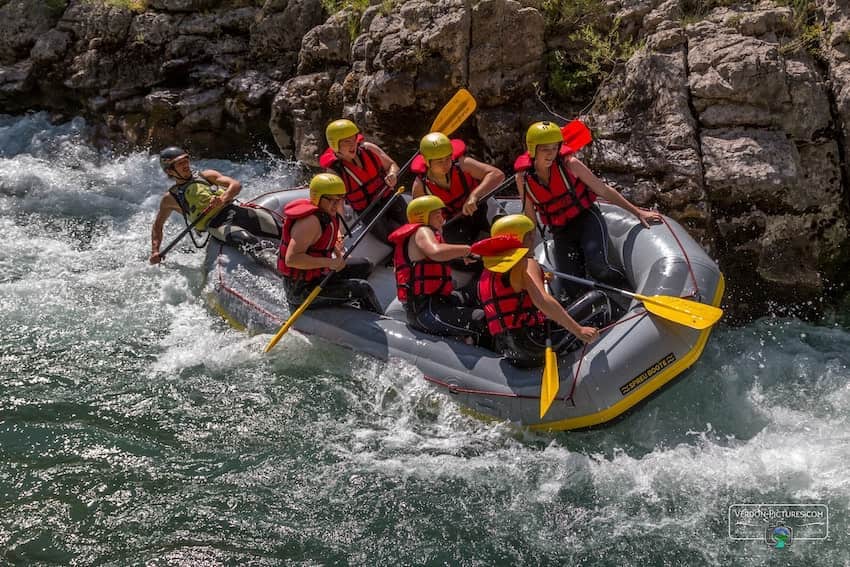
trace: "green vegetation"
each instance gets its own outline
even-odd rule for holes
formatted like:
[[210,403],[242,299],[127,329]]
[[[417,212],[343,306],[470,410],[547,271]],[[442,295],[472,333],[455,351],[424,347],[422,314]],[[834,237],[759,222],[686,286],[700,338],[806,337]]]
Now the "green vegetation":
[[815,58],[822,58],[821,47],[821,43],[824,39],[827,29],[820,23],[814,24],[805,24],[799,32],[799,36],[789,42],[784,43],[780,46],[779,51],[782,55],[787,55],[795,52],[801,49],[806,51]]
[[817,16],[818,9],[814,1],[808,0],[777,0],[777,4],[781,6],[786,6],[792,9],[794,21],[794,29],[802,35],[806,27],[814,24]]
[[825,40],[827,33],[831,28],[820,21],[817,4],[809,0],[779,0],[778,4],[790,7],[793,15],[793,28],[796,35],[795,39],[782,45],[779,51],[784,55],[802,49],[808,52],[815,58],[822,58],[821,43]]
[[370,6],[370,0],[322,0],[322,5],[329,14],[334,14],[344,9],[350,9],[361,14]]
[[681,20],[681,24],[684,26],[697,22],[706,18],[711,11],[719,7],[728,7],[735,4],[737,0],[680,0]]
[[[802,49],[806,51],[815,58],[822,58],[821,45],[829,28],[822,22],[816,2],[812,0],[776,0],[777,5],[790,8],[792,13],[792,38],[783,40],[779,51],[784,55],[790,54]],[[739,3],[734,0],[681,0],[682,18],[681,22],[684,26],[703,20],[713,9],[721,7],[729,7]],[[726,22],[729,26],[737,27],[743,18],[744,12],[727,17]]]
[[[348,28],[350,37],[352,41],[361,33],[360,24],[363,14],[371,4],[370,0],[322,0],[322,5],[328,14],[332,15],[344,10],[348,10],[349,14],[348,19]],[[398,0],[382,0],[380,10],[382,14],[387,15],[400,3]]]
[[547,62],[549,71],[548,87],[551,92],[560,98],[567,100],[580,100],[592,95],[598,85],[617,65],[625,62],[637,51],[643,47],[643,43],[621,38],[619,30],[621,21],[617,18],[607,33],[602,33],[589,24],[584,26],[569,36],[570,40],[583,47],[579,50],[570,52],[569,57],[565,50],[557,50],[550,54]]
[[606,13],[606,6],[601,0],[544,0],[541,7],[542,12],[549,28],[564,27],[571,29],[575,29],[598,19]]
[[103,5],[117,7],[127,9],[139,13],[144,12],[147,8],[148,0],[86,0],[90,3],[98,3]]
[[[792,32],[795,38],[784,43],[780,49],[781,53],[788,54],[801,49],[805,50],[815,57],[820,57],[820,48],[826,29],[818,17],[818,8],[814,0],[776,0],[777,5],[789,7],[792,13]],[[702,20],[715,8],[732,6],[739,3],[735,0],[681,0],[682,20],[682,25],[687,25]],[[727,24],[734,27],[740,23],[743,14],[734,15],[727,19]]]

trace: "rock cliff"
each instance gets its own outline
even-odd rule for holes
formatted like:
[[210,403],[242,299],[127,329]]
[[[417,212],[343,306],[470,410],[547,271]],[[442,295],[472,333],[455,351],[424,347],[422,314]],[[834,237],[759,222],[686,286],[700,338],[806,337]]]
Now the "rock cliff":
[[324,146],[324,124],[340,116],[353,118],[370,137],[402,161],[408,157],[440,107],[460,86],[470,89],[480,108],[458,133],[469,143],[470,153],[510,172],[513,157],[522,150],[524,128],[534,120],[582,118],[593,128],[595,140],[581,156],[599,174],[640,206],[655,206],[686,224],[719,261],[728,279],[727,309],[738,320],[788,308],[801,315],[814,315],[842,293],[848,259],[848,121],[850,117],[850,10],[845,0],[817,0],[803,12],[773,2],[735,4],[711,0],[586,0],[570,3],[503,0],[383,0],[359,12],[347,8],[330,15],[321,0],[0,0],[0,112],[18,113],[34,109],[87,117],[105,141],[154,149],[176,142],[208,155],[236,156],[262,145],[277,147],[282,153],[314,166]]

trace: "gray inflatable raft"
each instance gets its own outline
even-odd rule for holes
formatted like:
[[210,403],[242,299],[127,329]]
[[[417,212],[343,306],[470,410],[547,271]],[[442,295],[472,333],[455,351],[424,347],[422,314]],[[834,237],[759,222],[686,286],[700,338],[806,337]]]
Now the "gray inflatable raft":
[[[456,402],[484,416],[507,420],[537,429],[564,430],[598,425],[619,416],[694,364],[703,351],[711,329],[699,331],[647,313],[640,300],[625,304],[627,312],[603,331],[598,341],[559,358],[559,394],[543,419],[538,418],[542,369],[518,369],[492,351],[420,332],[407,326],[404,310],[395,298],[396,290],[392,267],[384,266],[392,250],[368,234],[352,256],[367,257],[378,266],[370,280],[386,310],[385,317],[348,307],[309,309],[295,322],[294,329],[384,360],[397,356],[416,366],[428,381],[447,392]],[[623,269],[634,289],[640,294],[682,297],[718,306],[724,290],[724,279],[717,266],[679,224],[668,218],[649,229],[642,227],[634,216],[616,206],[600,204],[610,233],[609,260]],[[233,326],[253,332],[274,333],[290,316],[278,275],[220,242],[211,240],[205,256],[207,302]],[[254,200],[254,204],[279,213],[289,200],[307,197],[303,189],[270,193]],[[517,212],[520,206],[516,200],[499,201],[500,212]]]

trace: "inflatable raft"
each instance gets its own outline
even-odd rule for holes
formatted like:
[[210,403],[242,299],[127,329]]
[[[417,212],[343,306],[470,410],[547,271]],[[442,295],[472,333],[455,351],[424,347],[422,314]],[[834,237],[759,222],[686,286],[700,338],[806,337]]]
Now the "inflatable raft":
[[[542,420],[538,417],[542,369],[517,369],[493,351],[417,331],[407,325],[404,310],[397,301],[393,268],[387,265],[392,249],[367,234],[352,256],[366,257],[378,266],[370,280],[385,309],[384,317],[348,307],[309,309],[296,321],[293,329],[384,360],[396,356],[416,366],[428,381],[474,412],[538,429],[565,430],[598,425],[619,416],[694,364],[702,353],[711,329],[697,330],[648,313],[640,301],[626,299],[624,314],[604,329],[599,340],[559,358],[560,388],[556,399]],[[679,297],[718,306],[724,290],[724,279],[717,266],[679,224],[669,218],[647,230],[633,216],[620,208],[602,203],[602,210],[610,233],[609,260],[623,269],[635,291],[645,296],[660,295]],[[278,274],[228,246],[212,240],[205,255],[207,302],[233,326],[253,332],[274,333],[288,318],[289,312]],[[305,189],[270,193],[255,199],[254,204],[278,212],[291,199],[307,197]],[[499,201],[499,212],[517,212],[519,205],[516,200]],[[538,258],[542,260],[542,245],[538,247]]]

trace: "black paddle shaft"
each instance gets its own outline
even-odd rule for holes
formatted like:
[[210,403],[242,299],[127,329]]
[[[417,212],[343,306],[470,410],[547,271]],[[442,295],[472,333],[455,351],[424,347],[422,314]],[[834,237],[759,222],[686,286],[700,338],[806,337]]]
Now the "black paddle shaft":
[[[382,208],[363,230],[343,255],[343,260],[347,259],[352,254],[354,250],[379,220],[391,205],[394,200],[403,192],[404,188],[402,187],[394,193]],[[324,288],[330,279],[336,272],[330,271],[321,282],[318,287]]]
[[159,255],[161,259],[164,259],[165,255],[201,221],[205,217],[206,209],[191,223],[176,236],[164,249],[159,251]]
[[[385,184],[378,195],[372,201],[354,221],[349,227],[349,231],[357,227],[367,216],[381,201],[389,186]],[[401,168],[396,175],[397,182],[411,165],[417,154],[414,154]],[[391,202],[392,198],[387,202]]]
[[582,285],[593,288],[613,292],[631,297],[635,297],[634,293],[607,285],[603,283],[593,281],[553,270],[547,266],[544,266],[545,269],[557,277]]
[[[497,193],[508,187],[515,181],[515,177],[512,175],[506,179],[496,187],[481,197],[478,201],[479,204],[485,203],[488,199]],[[443,229],[466,215],[460,214],[449,220],[444,225]]]

